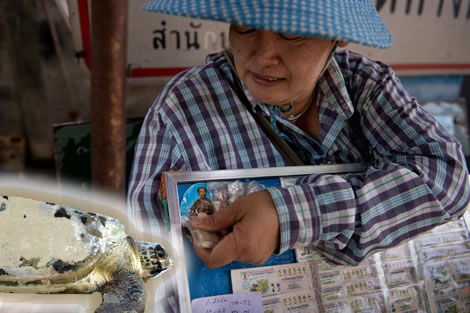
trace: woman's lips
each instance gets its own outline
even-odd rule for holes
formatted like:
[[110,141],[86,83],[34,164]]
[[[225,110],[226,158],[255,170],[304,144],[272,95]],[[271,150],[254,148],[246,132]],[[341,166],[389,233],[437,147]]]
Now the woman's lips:
[[285,80],[285,78],[282,78],[264,75],[257,73],[251,72],[251,76],[254,82],[261,85],[266,86],[273,86],[278,84]]

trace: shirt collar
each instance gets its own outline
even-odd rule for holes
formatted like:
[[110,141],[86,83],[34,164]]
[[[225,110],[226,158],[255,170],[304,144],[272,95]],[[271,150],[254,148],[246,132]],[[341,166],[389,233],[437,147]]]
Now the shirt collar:
[[339,66],[334,57],[331,62],[323,74],[319,79],[317,83],[317,86],[320,93],[327,102],[326,105],[330,105],[330,109],[334,109],[347,120],[354,113],[354,109],[343,75]]

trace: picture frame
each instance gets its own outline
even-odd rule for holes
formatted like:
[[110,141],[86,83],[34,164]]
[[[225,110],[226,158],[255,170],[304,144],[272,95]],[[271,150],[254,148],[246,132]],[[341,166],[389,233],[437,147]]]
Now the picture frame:
[[[203,263],[196,257],[189,240],[183,235],[181,209],[184,196],[195,192],[199,187],[201,183],[226,182],[240,181],[245,182],[256,181],[269,186],[281,186],[284,181],[314,174],[341,174],[362,172],[367,168],[367,164],[352,163],[346,164],[268,168],[183,172],[168,172],[165,177],[170,226],[170,239],[174,248],[178,253],[178,268],[175,274],[176,276],[179,307],[181,312],[191,312],[191,299],[223,294],[230,292],[232,286],[227,286],[226,276],[230,277],[230,269],[235,269],[255,266],[235,262],[220,269],[212,270],[205,268]],[[292,250],[278,256],[273,255],[264,265],[275,265],[295,262],[295,256]],[[211,286],[215,286],[215,280],[217,284],[215,293]],[[187,198],[195,199],[193,195]]]

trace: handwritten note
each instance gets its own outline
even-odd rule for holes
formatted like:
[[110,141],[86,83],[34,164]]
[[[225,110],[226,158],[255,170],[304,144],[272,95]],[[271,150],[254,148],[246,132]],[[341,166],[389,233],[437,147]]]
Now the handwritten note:
[[194,299],[192,302],[192,312],[195,313],[263,313],[262,297],[260,292],[242,292],[244,293],[239,293],[216,296]]

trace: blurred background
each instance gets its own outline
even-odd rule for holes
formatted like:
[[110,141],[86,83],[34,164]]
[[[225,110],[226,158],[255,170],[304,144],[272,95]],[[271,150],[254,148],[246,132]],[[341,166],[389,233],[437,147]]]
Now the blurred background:
[[[124,192],[133,155],[133,149],[144,115],[171,76],[190,66],[200,64],[207,54],[219,51],[228,46],[228,25],[218,23],[174,17],[145,12],[139,8],[145,1],[102,0],[98,1],[76,0],[5,0],[0,2],[0,174],[7,173],[22,177],[49,178],[58,182],[69,181],[77,182],[84,190],[91,188],[93,182]],[[346,47],[393,66],[409,93],[414,96],[448,128],[463,144],[466,155],[470,156],[468,129],[470,94],[470,1],[414,0],[374,0],[377,9],[392,32],[394,43],[390,50],[369,49],[352,45]],[[115,149],[93,158],[92,151],[108,146],[113,148],[117,139],[123,142]],[[108,131],[108,125],[115,125],[118,120],[122,136]],[[121,163],[105,156],[118,154],[124,164],[116,169],[113,165]],[[121,52],[110,49],[118,41]],[[112,173],[107,180],[98,177]],[[99,168],[104,168],[105,173],[99,173]]]

